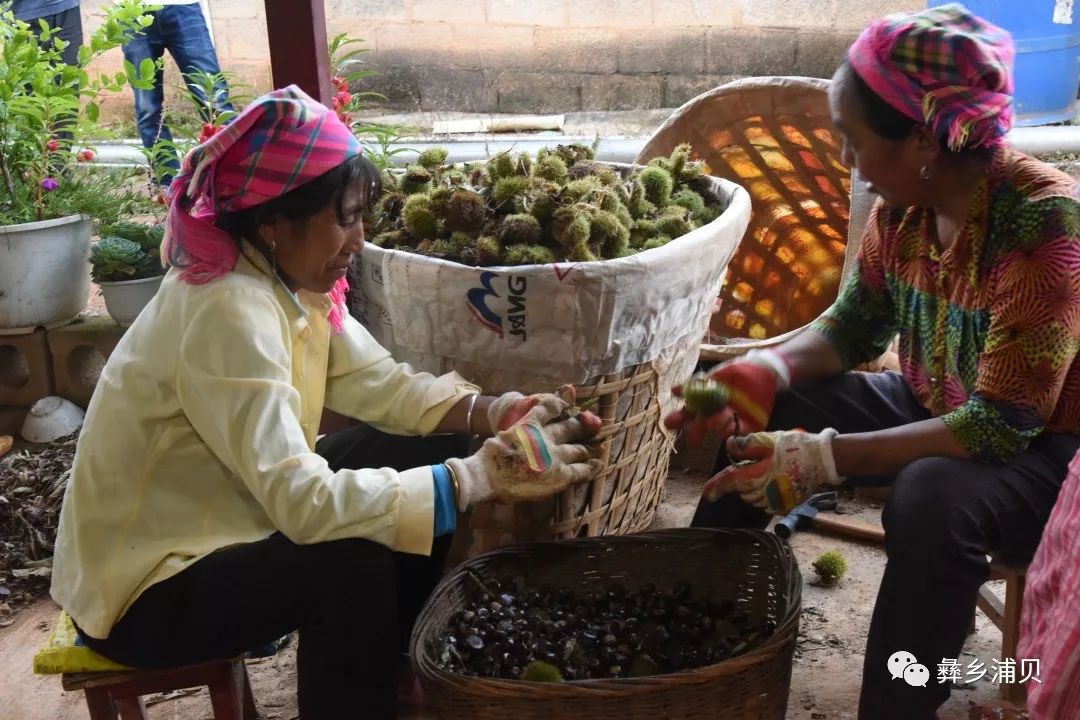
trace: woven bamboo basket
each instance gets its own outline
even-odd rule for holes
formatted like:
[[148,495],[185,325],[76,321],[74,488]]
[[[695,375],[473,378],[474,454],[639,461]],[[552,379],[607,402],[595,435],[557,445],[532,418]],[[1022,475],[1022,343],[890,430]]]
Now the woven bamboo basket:
[[648,529],[659,505],[675,437],[662,424],[661,379],[655,363],[641,363],[615,375],[603,376],[592,383],[576,386],[579,401],[596,400],[591,410],[600,416],[603,424],[597,439],[601,444],[602,469],[587,482],[575,486],[547,500],[517,503],[512,505],[488,503],[477,506],[470,514],[461,518],[451,557],[459,559],[512,543],[633,533]]
[[841,141],[829,113],[827,98],[828,80],[785,77],[781,78],[753,78],[733,82],[698,96],[676,111],[650,139],[637,158],[637,164],[668,153],[681,142],[691,143],[695,156],[706,161],[712,174],[743,185],[751,195],[754,216],[730,265],[715,314],[701,352],[702,360],[720,360],[744,353],[751,348],[777,344],[800,332],[834,302],[842,279],[851,270],[858,243],[848,243],[851,184],[850,172],[841,161]]
[[[429,709],[438,718],[481,720],[547,720],[551,718],[584,717],[594,720],[653,720],[657,718],[724,718],[728,720],[779,720],[785,717],[800,612],[801,576],[791,549],[770,533],[745,530],[680,529],[644,534],[518,545],[494,551],[471,560],[442,581],[418,618],[411,641],[412,664],[427,694]],[[681,581],[691,581],[696,592],[717,600],[730,599],[755,622],[771,622],[776,628],[771,638],[751,651],[728,661],[690,671],[652,677],[544,683],[466,677],[439,668],[435,643],[452,618],[475,590],[469,572],[484,580],[510,581],[521,575],[529,586],[569,587],[577,591],[603,590],[614,581],[632,587],[649,582],[666,589]]]

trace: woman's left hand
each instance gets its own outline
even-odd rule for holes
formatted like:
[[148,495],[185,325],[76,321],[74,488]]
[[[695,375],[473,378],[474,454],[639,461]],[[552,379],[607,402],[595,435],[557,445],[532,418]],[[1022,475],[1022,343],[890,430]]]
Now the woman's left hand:
[[563,403],[564,408],[574,404],[576,397],[576,393],[573,385],[565,385],[560,387],[553,393],[532,394],[527,396],[517,392],[507,392],[496,398],[489,406],[487,411],[488,419],[492,434],[496,434],[509,428],[523,421],[534,408],[545,403]]
[[800,430],[754,433],[750,435],[730,438],[727,442],[728,455],[735,464],[723,470],[708,481],[703,490],[704,498],[713,502],[728,492],[738,492],[744,501],[774,514],[786,514],[823,486],[840,484],[843,479],[837,473],[832,451],[832,439],[838,433],[829,428],[819,433],[808,433]]

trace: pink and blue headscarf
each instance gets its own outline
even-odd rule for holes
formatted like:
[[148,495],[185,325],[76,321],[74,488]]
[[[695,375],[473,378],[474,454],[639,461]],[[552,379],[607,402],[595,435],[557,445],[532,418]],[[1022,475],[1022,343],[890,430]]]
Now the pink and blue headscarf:
[[891,106],[913,120],[928,126],[954,150],[999,146],[1012,125],[1013,80],[1012,69],[1015,52],[1011,35],[1006,31],[972,14],[961,5],[955,3],[912,14],[891,16],[875,21],[864,31],[848,51],[848,59],[854,70],[870,88]]
[[[233,270],[240,254],[235,238],[214,225],[219,214],[255,207],[308,183],[362,152],[359,142],[337,115],[293,85],[264,95],[247,106],[233,121],[185,156],[181,171],[171,186],[170,208],[162,254],[167,263],[179,269],[181,279],[192,284],[205,284]],[[333,305],[328,319],[337,333],[342,332],[348,283],[342,278],[329,293]]]

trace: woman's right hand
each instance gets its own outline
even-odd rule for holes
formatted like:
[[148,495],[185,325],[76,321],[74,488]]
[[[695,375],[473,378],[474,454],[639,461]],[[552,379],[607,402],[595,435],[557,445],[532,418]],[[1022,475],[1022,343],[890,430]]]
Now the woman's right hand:
[[[710,378],[726,386],[729,391],[728,404],[722,409],[708,416],[695,415],[684,407],[665,417],[665,425],[672,430],[682,429],[686,433],[687,441],[691,446],[700,445],[709,432],[716,433],[722,441],[735,434],[747,434],[766,430],[777,392],[790,386],[791,371],[787,360],[777,351],[770,349],[755,349],[743,356],[720,364],[709,373]],[[672,389],[674,394],[681,395],[681,385]]]
[[448,460],[446,464],[456,480],[458,508],[463,511],[474,504],[496,498],[514,501],[539,499],[558,493],[570,485],[590,479],[601,468],[602,462],[595,456],[596,448],[585,443],[600,430],[601,419],[587,410],[571,417],[566,414],[571,405],[566,399],[550,393],[539,396],[515,422],[485,441],[480,450],[469,458]]

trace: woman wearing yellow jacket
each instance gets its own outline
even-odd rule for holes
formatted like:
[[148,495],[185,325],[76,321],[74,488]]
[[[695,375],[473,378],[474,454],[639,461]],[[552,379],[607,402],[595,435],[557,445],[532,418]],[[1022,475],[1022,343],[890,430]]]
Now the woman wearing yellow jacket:
[[[336,115],[291,86],[258,99],[222,131],[189,154],[174,188],[163,255],[172,266],[159,292],[122,339],[108,363],[89,407],[61,514],[51,590],[91,648],[114,661],[137,667],[173,666],[230,657],[299,629],[299,704],[304,720],[350,717],[361,707],[366,718],[394,717],[397,668],[409,626],[439,576],[459,510],[499,495],[513,495],[517,483],[553,493],[590,475],[596,465],[583,441],[600,423],[588,413],[566,419],[567,402],[555,395],[486,397],[454,373],[436,377],[396,363],[344,309],[345,269],[363,244],[362,213],[378,193],[379,175]],[[315,442],[323,406],[365,423]],[[468,434],[493,434],[476,454],[466,458]]]

